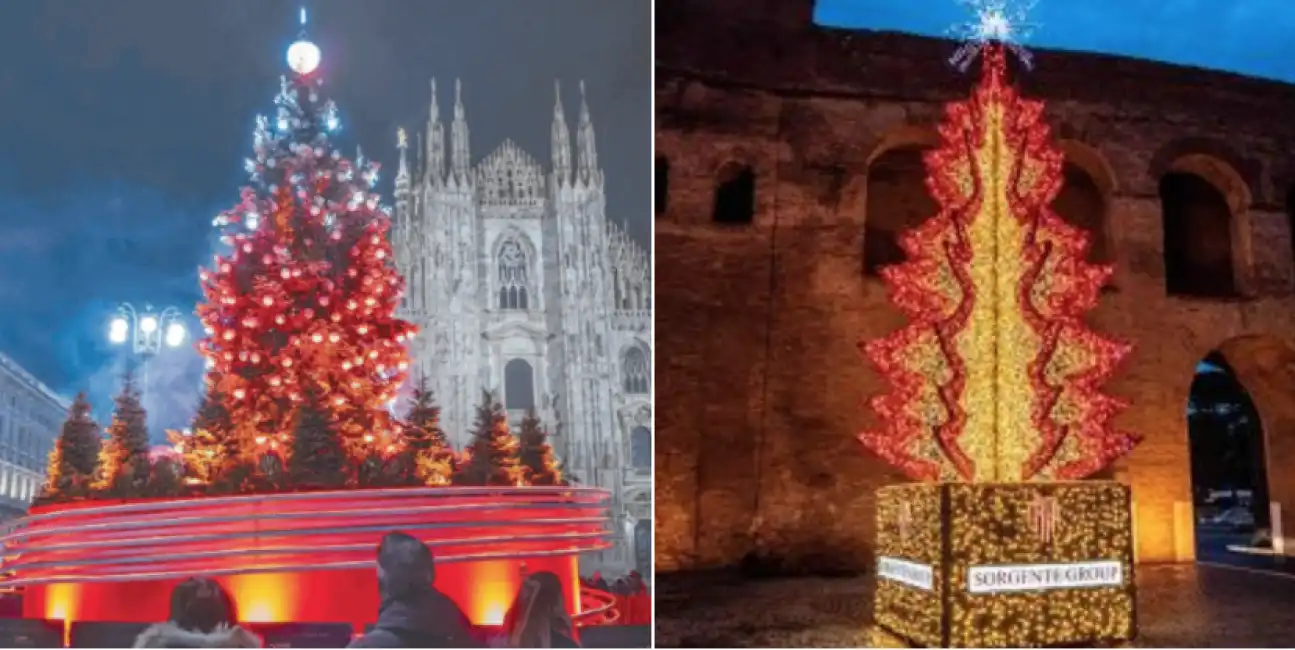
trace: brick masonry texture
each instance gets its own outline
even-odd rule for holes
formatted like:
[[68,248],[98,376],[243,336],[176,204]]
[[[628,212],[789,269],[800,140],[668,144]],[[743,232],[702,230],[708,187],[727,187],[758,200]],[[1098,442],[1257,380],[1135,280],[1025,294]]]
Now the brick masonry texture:
[[[965,97],[974,80],[946,64],[954,44],[935,39],[814,27],[809,0],[659,0],[657,7],[656,155],[669,159],[667,209],[656,219],[656,564],[659,571],[727,566],[753,556],[794,570],[859,569],[871,566],[875,490],[902,477],[863,451],[854,434],[876,423],[864,400],[887,388],[855,346],[903,324],[878,277],[865,273],[864,250],[878,250],[886,237],[929,216],[931,208],[912,149],[933,145],[944,102]],[[1097,258],[1115,264],[1116,272],[1089,324],[1137,346],[1107,390],[1133,403],[1118,424],[1146,437],[1141,446],[1109,473],[1134,489],[1138,557],[1145,562],[1191,559],[1190,488],[1185,409],[1194,366],[1211,349],[1221,349],[1256,403],[1267,435],[1272,498],[1286,506],[1284,530],[1295,537],[1295,476],[1281,470],[1295,460],[1295,365],[1289,197],[1295,182],[1295,87],[1219,73],[1091,54],[1037,51],[1035,71],[1015,76],[1026,96],[1047,100],[1046,118],[1068,160],[1067,185],[1054,207],[1060,216],[1093,232]],[[1218,201],[1192,207],[1193,224],[1226,219],[1228,227],[1192,230],[1191,256],[1232,264],[1237,294],[1225,299],[1167,297],[1160,181],[1169,172],[1193,173],[1213,186]],[[728,163],[748,164],[756,173],[756,210],[752,225],[723,226],[710,223],[717,171]]]

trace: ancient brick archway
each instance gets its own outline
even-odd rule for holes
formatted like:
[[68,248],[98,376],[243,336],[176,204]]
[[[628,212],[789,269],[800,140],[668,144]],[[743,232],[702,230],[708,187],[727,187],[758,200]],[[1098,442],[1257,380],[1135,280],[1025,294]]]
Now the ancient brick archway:
[[1295,502],[1295,478],[1288,469],[1295,461],[1295,394],[1290,390],[1295,384],[1295,346],[1280,338],[1268,335],[1245,335],[1229,339],[1216,348],[1219,357],[1225,361],[1236,380],[1247,392],[1259,418],[1262,434],[1262,462],[1267,485],[1267,500],[1277,506],[1274,510],[1280,517],[1272,523],[1273,535],[1285,538],[1284,548],[1295,551]]

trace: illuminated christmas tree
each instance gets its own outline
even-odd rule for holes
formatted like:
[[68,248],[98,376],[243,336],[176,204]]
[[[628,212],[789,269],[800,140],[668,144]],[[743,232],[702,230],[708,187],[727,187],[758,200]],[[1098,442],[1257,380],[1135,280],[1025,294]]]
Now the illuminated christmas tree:
[[206,301],[197,308],[209,334],[199,345],[210,364],[214,390],[234,427],[228,449],[253,458],[225,459],[216,474],[246,471],[249,461],[254,472],[259,457],[289,442],[307,384],[318,388],[318,416],[334,424],[348,458],[355,463],[390,443],[394,428],[386,407],[404,378],[407,365],[406,341],[416,332],[413,325],[394,317],[404,283],[391,264],[392,252],[386,236],[391,222],[374,189],[378,167],[359,158],[353,164],[331,145],[329,135],[339,127],[334,105],[322,96],[318,49],[303,38],[288,52],[294,74],[282,84],[274,120],[258,119],[254,137],[254,158],[246,163],[254,185],[243,190],[241,202],[215,219],[230,250],[199,274]]
[[404,445],[401,463],[406,453],[413,466],[414,475],[418,484],[433,486],[448,485],[453,474],[455,455],[440,424],[440,409],[435,403],[425,375],[420,380],[413,392],[411,405],[405,419],[402,438]]
[[896,305],[911,319],[905,328],[862,347],[894,387],[892,392],[872,400],[883,426],[859,437],[875,453],[917,480],[1000,482],[1079,479],[1090,475],[1132,449],[1138,438],[1112,428],[1112,418],[1123,404],[1098,390],[1130,348],[1098,335],[1086,326],[1082,316],[1096,305],[1099,291],[1113,269],[1085,263],[1088,234],[1062,221],[1049,207],[1061,186],[1063,155],[1050,142],[1041,102],[1023,100],[1006,81],[1004,47],[985,46],[982,78],[969,101],[952,103],[939,130],[943,145],[926,155],[927,185],[940,211],[902,238],[908,261],[882,270]]
[[524,482],[530,485],[545,486],[565,485],[565,481],[559,463],[548,440],[548,435],[534,410],[530,409],[523,420],[518,434],[519,448],[518,456]]
[[511,434],[507,420],[507,416],[501,404],[488,392],[483,391],[483,401],[478,408],[472,439],[461,460],[453,477],[453,485],[479,486],[484,485],[513,486],[520,484],[522,477],[517,457],[518,445],[517,438]]
[[893,385],[893,391],[872,401],[883,426],[859,436],[864,445],[920,482],[889,485],[876,492],[877,580],[872,613],[879,628],[904,640],[904,647],[1083,647],[1130,641],[1135,635],[1131,491],[1116,481],[1083,480],[1133,448],[1138,438],[1111,426],[1121,403],[1099,391],[1129,347],[1095,334],[1084,322],[1112,268],[1085,263],[1088,234],[1062,221],[1049,207],[1062,184],[1063,155],[1050,142],[1041,102],[1024,100],[1006,81],[1006,50],[1029,62],[1028,52],[1014,44],[1006,0],[972,0],[978,11],[972,37],[952,58],[961,68],[983,54],[981,78],[968,100],[950,104],[939,130],[942,145],[926,155],[927,185],[938,206],[937,214],[902,238],[908,261],[882,270],[894,300],[911,321],[900,331],[862,347]]
[[88,497],[98,464],[101,445],[100,428],[91,416],[92,408],[83,392],[76,396],[59,436],[49,455],[46,481],[37,502],[54,502]]
[[151,464],[149,457],[149,437],[146,412],[140,402],[140,395],[135,386],[133,374],[128,370],[124,376],[122,390],[115,399],[116,407],[99,455],[97,490],[107,496],[123,498],[143,495],[148,481]]
[[174,448],[180,455],[186,485],[211,487],[217,475],[226,475],[230,472],[220,472],[221,468],[244,461],[245,450],[240,445],[241,439],[234,430],[234,426],[225,407],[227,401],[217,388],[219,381],[215,377],[207,376],[207,390],[200,403],[191,427],[187,433],[168,431],[168,438]]

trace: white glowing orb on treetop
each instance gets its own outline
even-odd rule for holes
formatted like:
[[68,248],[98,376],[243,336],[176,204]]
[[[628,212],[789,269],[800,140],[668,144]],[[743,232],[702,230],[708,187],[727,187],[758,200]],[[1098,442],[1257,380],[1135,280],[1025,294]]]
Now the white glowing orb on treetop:
[[314,43],[304,39],[294,42],[287,50],[287,61],[291,69],[298,74],[303,75],[313,72],[318,66],[321,60],[321,53],[319,49]]

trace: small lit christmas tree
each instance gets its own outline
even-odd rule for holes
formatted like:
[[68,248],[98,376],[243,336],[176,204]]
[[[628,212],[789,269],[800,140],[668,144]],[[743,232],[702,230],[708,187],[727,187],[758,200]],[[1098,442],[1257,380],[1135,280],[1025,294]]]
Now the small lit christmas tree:
[[[209,333],[199,347],[210,363],[215,389],[235,428],[238,449],[251,447],[256,457],[289,442],[307,384],[318,389],[318,413],[308,414],[307,423],[323,417],[341,439],[348,459],[357,464],[373,449],[385,449],[395,434],[386,406],[404,379],[407,366],[406,343],[416,327],[394,316],[404,284],[392,265],[392,252],[386,235],[391,222],[376,193],[377,166],[358,158],[353,164],[331,145],[328,135],[339,127],[335,106],[322,95],[317,48],[304,41],[294,45],[315,54],[292,58],[293,75],[282,83],[275,120],[259,119],[254,136],[254,158],[246,163],[255,186],[244,189],[239,204],[215,219],[230,250],[199,274],[206,300],[197,310]],[[248,462],[241,458],[220,472],[244,471]]]
[[427,379],[424,375],[413,392],[410,408],[406,416],[402,437],[405,449],[413,463],[415,475],[419,484],[433,486],[449,484],[454,470],[455,455],[440,424],[440,409],[435,403]]
[[41,503],[62,501],[88,497],[98,464],[101,442],[99,425],[91,416],[92,409],[84,393],[79,393],[69,409],[69,415],[49,456],[46,482],[36,502]]
[[542,426],[539,418],[534,409],[529,409],[522,422],[518,435],[519,447],[518,456],[523,478],[526,484],[540,486],[556,486],[565,484],[559,461],[548,441],[548,434]]
[[471,441],[453,477],[454,485],[481,485],[515,486],[521,482],[521,469],[517,460],[518,440],[511,434],[503,406],[487,391],[483,391],[483,399],[478,408]]
[[194,419],[188,432],[167,431],[168,440],[180,455],[186,484],[193,486],[212,486],[222,468],[237,461],[243,450],[239,448],[240,438],[234,433],[234,426],[225,407],[226,401],[217,388],[218,382],[208,376],[207,389],[199,405]]
[[98,490],[106,496],[124,498],[143,495],[148,481],[150,468],[149,451],[149,435],[147,427],[147,414],[141,403],[132,372],[128,370],[124,376],[121,393],[115,398],[116,404],[111,423],[106,432],[108,437],[103,443],[100,453]]
[[297,410],[297,418],[290,442],[288,461],[288,475],[294,487],[300,489],[338,489],[346,486],[350,462],[337,423],[333,418],[333,411],[324,404],[322,391],[306,386],[302,404]]

